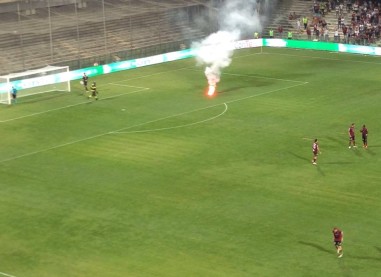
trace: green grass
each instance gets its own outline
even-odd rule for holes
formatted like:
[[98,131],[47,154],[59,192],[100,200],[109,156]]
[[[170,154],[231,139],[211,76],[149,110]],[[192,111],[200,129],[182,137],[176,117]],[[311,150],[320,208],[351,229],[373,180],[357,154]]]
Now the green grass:
[[[0,221],[1,227],[0,272],[20,277],[56,277],[195,276],[288,276],[292,277],[317,276],[381,276],[381,244],[379,238],[381,219],[380,157],[381,153],[380,92],[381,59],[374,57],[320,52],[266,48],[236,51],[231,65],[223,71],[217,97],[209,99],[204,94],[206,83],[202,68],[196,67],[193,58],[95,78],[101,95],[98,102],[86,100],[78,81],[72,82],[72,93],[52,93],[20,98],[17,105],[0,107],[0,130],[2,137],[0,152]],[[330,231],[335,225],[344,230],[344,258],[337,259]],[[347,130],[352,121],[357,124],[357,149],[348,149]],[[311,165],[313,137],[319,139],[322,152],[316,166]],[[364,122],[369,130],[369,150],[362,149],[359,129]]]

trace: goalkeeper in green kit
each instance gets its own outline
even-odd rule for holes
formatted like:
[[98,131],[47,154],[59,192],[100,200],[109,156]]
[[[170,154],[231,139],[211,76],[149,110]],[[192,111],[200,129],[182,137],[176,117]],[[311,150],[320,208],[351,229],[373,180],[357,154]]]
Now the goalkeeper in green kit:
[[90,95],[88,97],[89,99],[93,97],[94,97],[95,100],[98,100],[98,93],[96,85],[96,82],[93,82],[90,88]]

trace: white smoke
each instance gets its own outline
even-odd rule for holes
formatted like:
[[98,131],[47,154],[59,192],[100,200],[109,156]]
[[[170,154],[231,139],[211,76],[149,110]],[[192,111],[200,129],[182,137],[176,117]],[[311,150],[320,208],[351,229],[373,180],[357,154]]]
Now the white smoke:
[[221,73],[222,69],[226,68],[231,64],[233,52],[232,42],[236,41],[242,38],[242,34],[254,34],[262,29],[261,23],[262,21],[260,15],[262,5],[266,6],[270,0],[231,0],[225,1],[225,5],[221,7],[218,14],[220,30],[210,35],[200,42],[193,43],[192,48],[196,50],[196,58],[198,65],[206,66],[205,73],[209,85],[215,86],[220,80]]
[[232,43],[240,37],[238,32],[219,31],[212,34],[200,43],[195,43],[194,48],[198,49],[196,59],[199,65],[206,65],[205,74],[208,80],[209,85],[215,85],[219,82],[222,69],[230,65],[233,52]]

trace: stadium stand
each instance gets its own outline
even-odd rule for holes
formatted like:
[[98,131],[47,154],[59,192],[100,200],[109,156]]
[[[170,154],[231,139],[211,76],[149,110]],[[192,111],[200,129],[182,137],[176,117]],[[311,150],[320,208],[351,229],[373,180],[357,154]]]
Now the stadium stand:
[[101,1],[88,1],[80,8],[71,4],[37,8],[30,10],[17,10],[1,13],[0,22],[0,49],[3,54],[0,60],[0,73],[3,74],[65,62],[72,60],[78,60],[83,63],[77,66],[88,65],[94,61],[99,62],[119,59],[118,55],[123,51],[131,52],[131,50],[168,43],[174,43],[178,50],[187,40],[204,37],[208,31],[191,19],[193,14],[202,14],[207,7],[206,1],[186,0],[177,1],[173,0],[110,0],[105,2],[104,8]]

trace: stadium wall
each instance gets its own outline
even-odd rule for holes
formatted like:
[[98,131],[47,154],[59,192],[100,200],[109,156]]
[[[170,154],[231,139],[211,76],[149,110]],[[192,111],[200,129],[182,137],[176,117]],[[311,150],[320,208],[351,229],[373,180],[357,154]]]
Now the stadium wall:
[[[81,79],[84,73],[91,77],[126,70],[173,61],[189,58],[191,58],[197,55],[197,49],[184,49],[186,50],[177,51],[148,57],[117,62],[104,65],[95,66],[71,71],[67,73],[61,73],[51,79],[56,83],[71,80],[76,80]],[[376,47],[353,45],[330,43],[307,41],[302,41],[278,39],[253,39],[249,40],[243,40],[232,43],[230,46],[232,50],[259,47],[270,47],[291,48],[315,50],[336,52],[368,55],[381,56],[381,47]],[[47,79],[43,76],[35,78],[17,81],[11,84],[19,90],[20,90],[40,85],[41,84],[46,84]],[[7,93],[8,89],[5,84],[0,84],[0,93]]]

